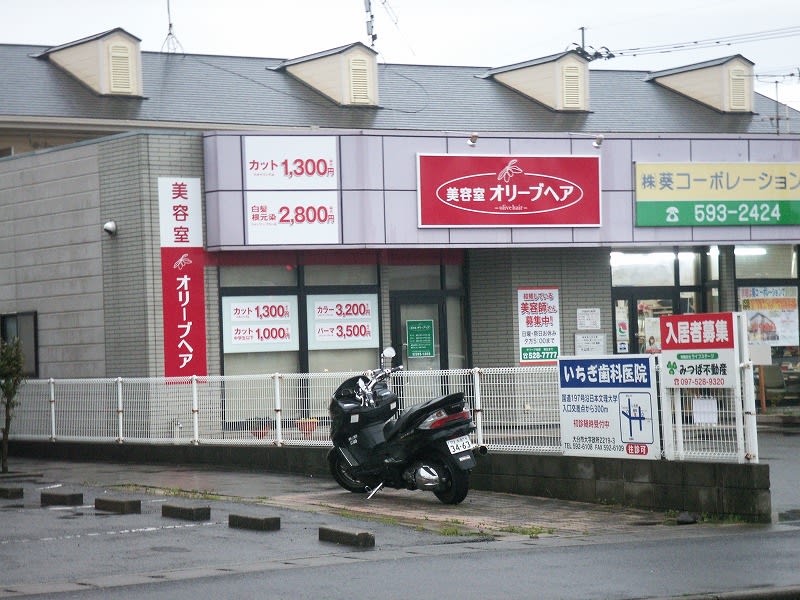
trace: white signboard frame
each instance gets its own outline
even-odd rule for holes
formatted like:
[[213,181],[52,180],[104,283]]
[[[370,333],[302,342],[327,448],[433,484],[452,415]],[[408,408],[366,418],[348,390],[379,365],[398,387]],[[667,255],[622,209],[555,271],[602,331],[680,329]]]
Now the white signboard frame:
[[554,364],[560,355],[561,341],[560,337],[559,298],[559,289],[555,287],[543,287],[541,288],[518,288],[518,303],[517,301],[519,340],[519,359],[521,365],[540,364]]
[[225,353],[272,352],[281,351],[295,351],[299,350],[298,300],[295,295],[283,296],[222,296],[223,349]]
[[340,240],[340,212],[337,191],[282,191],[276,192],[262,191],[246,192],[246,245],[283,245],[338,244]]
[[655,357],[650,355],[609,355],[590,358],[560,358],[559,363],[559,393],[562,448],[564,455],[657,460],[661,458],[661,444],[656,376]]
[[243,137],[244,156],[245,190],[339,190],[339,169],[337,149],[337,138],[333,136],[278,136],[264,135]]
[[308,350],[370,348],[378,348],[380,336],[378,313],[378,294],[332,294],[330,295],[308,295],[307,303]]

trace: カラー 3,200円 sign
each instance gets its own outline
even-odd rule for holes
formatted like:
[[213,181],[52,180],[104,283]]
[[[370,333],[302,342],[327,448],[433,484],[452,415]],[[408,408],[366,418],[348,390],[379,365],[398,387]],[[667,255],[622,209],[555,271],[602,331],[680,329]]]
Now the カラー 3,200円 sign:
[[519,156],[429,155],[418,154],[418,227],[597,227],[601,224],[599,158],[590,156]]

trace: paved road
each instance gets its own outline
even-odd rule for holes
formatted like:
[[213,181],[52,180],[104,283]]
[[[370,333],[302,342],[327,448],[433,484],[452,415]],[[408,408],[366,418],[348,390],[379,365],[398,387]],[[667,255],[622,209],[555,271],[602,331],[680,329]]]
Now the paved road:
[[[0,598],[61,592],[64,598],[231,597],[254,597],[254,590],[269,589],[264,598],[398,598],[410,595],[466,598],[531,597],[554,598],[637,598],[749,589],[752,597],[763,597],[756,588],[800,585],[800,510],[800,491],[797,486],[799,437],[771,430],[760,435],[760,455],[771,467],[775,521],[772,525],[712,524],[674,526],[661,513],[477,491],[458,507],[441,505],[430,493],[385,491],[369,501],[341,490],[329,479],[176,466],[44,461],[12,457],[11,467],[21,475],[0,480],[1,486],[23,486],[25,498],[0,500]],[[376,549],[359,550],[318,540],[320,526],[374,533]],[[255,532],[228,528],[229,514],[281,517],[280,532]],[[94,510],[95,498],[140,498],[142,515],[116,515]],[[160,516],[163,504],[211,507],[210,520],[190,523]],[[42,508],[39,495],[46,490],[79,491],[85,495],[82,506]]]

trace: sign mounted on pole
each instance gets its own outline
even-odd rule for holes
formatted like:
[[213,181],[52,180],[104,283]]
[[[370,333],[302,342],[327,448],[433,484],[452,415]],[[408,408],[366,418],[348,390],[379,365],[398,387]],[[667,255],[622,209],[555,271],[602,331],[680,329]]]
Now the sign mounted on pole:
[[565,455],[647,459],[656,460],[661,458],[661,445],[655,371],[655,357],[643,355],[601,356],[589,359],[563,358],[559,360],[559,390],[562,449]]
[[664,385],[669,388],[733,388],[736,384],[736,370],[735,333],[733,313],[701,313],[695,314],[673,315],[660,317],[662,353],[660,358]]

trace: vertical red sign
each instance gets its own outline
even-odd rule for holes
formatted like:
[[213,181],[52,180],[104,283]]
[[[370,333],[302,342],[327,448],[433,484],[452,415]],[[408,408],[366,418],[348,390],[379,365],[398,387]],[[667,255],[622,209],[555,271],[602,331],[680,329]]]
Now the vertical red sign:
[[164,342],[164,372],[166,377],[207,375],[207,363],[204,278],[205,256],[203,245],[200,180],[196,178],[163,177],[158,179],[161,252]]

